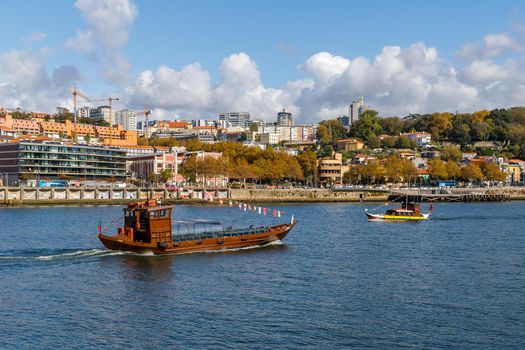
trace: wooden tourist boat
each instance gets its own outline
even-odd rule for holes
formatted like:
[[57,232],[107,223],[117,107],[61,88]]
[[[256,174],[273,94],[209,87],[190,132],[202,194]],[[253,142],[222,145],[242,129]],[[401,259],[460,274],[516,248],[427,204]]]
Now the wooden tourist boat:
[[[220,225],[219,221],[205,220],[196,220],[172,221],[171,216],[173,207],[156,205],[155,201],[140,202],[130,203],[124,210],[124,227],[118,228],[118,234],[114,236],[109,236],[99,232],[98,237],[106,248],[112,250],[129,251],[142,254],[165,254],[212,251],[259,246],[283,239],[297,223],[292,219],[290,223],[273,226],[255,227],[236,229],[231,227],[227,228],[211,229],[212,226]],[[172,224],[186,229],[185,233],[172,235]],[[206,229],[202,232],[196,232],[196,228],[200,225]]]
[[385,214],[375,214],[368,212],[365,208],[365,212],[369,220],[375,220],[380,221],[384,220],[399,221],[415,221],[426,220],[430,218],[430,210],[427,214],[422,212],[419,203],[407,202],[403,202],[401,208],[388,209]]

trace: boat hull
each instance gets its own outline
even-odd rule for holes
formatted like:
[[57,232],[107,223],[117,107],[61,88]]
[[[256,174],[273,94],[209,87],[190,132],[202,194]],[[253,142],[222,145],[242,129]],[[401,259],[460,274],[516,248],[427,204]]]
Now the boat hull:
[[125,235],[109,236],[99,233],[98,237],[106,248],[110,250],[134,252],[140,254],[178,254],[194,252],[220,251],[225,250],[259,246],[267,244],[275,241],[284,239],[290,230],[294,227],[295,223],[270,227],[268,231],[264,232],[235,236],[226,236],[176,242],[166,242],[166,246],[160,246],[155,243],[148,243],[132,241]]
[[369,220],[374,221],[417,221],[428,220],[430,216],[428,213],[415,216],[384,215],[365,212]]

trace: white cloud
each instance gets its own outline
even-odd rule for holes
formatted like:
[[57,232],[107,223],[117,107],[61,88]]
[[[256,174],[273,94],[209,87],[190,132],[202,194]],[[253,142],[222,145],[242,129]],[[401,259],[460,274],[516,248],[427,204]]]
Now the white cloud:
[[138,13],[136,6],[129,0],[77,0],[75,6],[81,11],[86,23],[86,29],[77,31],[76,36],[67,40],[65,46],[69,49],[75,50],[99,61],[101,65],[101,74],[108,82],[122,86],[128,81],[130,64],[124,56],[122,50],[128,40],[128,33],[131,26]]
[[90,54],[93,50],[93,45],[92,32],[88,31],[77,30],[77,35],[73,38],[69,38],[66,40],[65,47],[68,49],[74,50],[81,53],[86,54]]
[[523,50],[523,47],[519,44],[507,33],[500,33],[498,34],[492,34],[484,36],[482,40],[465,44],[457,54],[461,58],[469,60],[477,60],[500,57],[503,54],[507,52],[519,52]]
[[263,83],[256,63],[245,53],[232,54],[224,59],[220,67],[221,79],[215,86],[211,83],[209,73],[198,64],[191,64],[178,71],[168,67],[161,67],[155,72],[145,70],[130,88],[132,104],[147,104],[185,116],[212,116],[224,111],[243,110],[268,120],[273,120],[277,111],[285,106],[303,121],[335,117],[347,113],[349,104],[360,96],[364,96],[366,103],[384,115],[402,115],[440,111],[466,111],[523,104],[519,91],[525,90],[525,60],[510,59],[500,64],[488,59],[472,61],[465,66],[455,66],[439,57],[437,48],[426,47],[423,43],[414,43],[408,47],[386,46],[372,59],[364,57],[347,58],[324,52],[314,54],[298,67],[308,77],[300,80],[288,82],[284,87],[276,88],[266,87]]
[[300,91],[311,86],[311,81],[303,80],[292,82],[284,89],[267,88],[261,83],[259,70],[254,61],[246,54],[242,53],[232,54],[223,60],[220,68],[221,78],[219,84],[213,86],[210,80],[210,75],[197,63],[186,66],[179,71],[169,67],[161,66],[155,72],[148,70],[142,72],[139,77],[129,89],[130,101],[134,106],[146,105],[173,111],[176,115],[193,116],[212,116],[225,111],[248,111],[258,117],[273,117],[277,111],[284,107],[288,107],[293,112],[300,112],[294,102],[300,95]]
[[28,52],[22,51],[12,50],[0,55],[0,100],[5,107],[14,108],[20,107],[24,110],[34,110],[39,111],[52,112],[57,105],[69,106],[69,101],[67,100],[68,90],[72,84],[80,78],[78,70],[72,66],[62,66],[54,70],[51,76],[47,73],[39,57]]

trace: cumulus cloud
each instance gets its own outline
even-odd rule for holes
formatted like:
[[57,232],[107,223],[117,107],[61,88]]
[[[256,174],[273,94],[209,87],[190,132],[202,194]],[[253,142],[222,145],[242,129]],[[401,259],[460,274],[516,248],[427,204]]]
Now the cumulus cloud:
[[52,111],[56,105],[62,105],[67,106],[69,102],[64,99],[68,94],[68,89],[80,76],[78,70],[72,66],[62,66],[54,70],[51,75],[47,73],[42,63],[37,56],[29,52],[14,50],[0,54],[0,100],[3,106],[11,108],[15,108],[19,107],[25,110]]
[[108,82],[122,86],[128,81],[130,64],[121,51],[128,40],[129,30],[138,13],[136,6],[130,0],[77,0],[75,6],[79,9],[85,20],[86,26],[85,30],[78,30],[75,37],[67,39],[65,47],[77,51],[97,60],[101,62],[101,74]]
[[498,34],[492,34],[484,36],[482,40],[466,44],[458,51],[457,55],[463,59],[472,60],[477,60],[498,57],[507,52],[519,52],[523,50],[523,47],[519,44],[507,33],[500,33]]
[[283,89],[268,88],[263,85],[260,78],[260,73],[256,64],[247,54],[242,52],[237,54],[233,54],[225,58],[220,66],[221,80],[216,86],[212,85],[209,73],[196,63],[184,67],[179,71],[166,66],[161,66],[154,72],[150,70],[143,71],[129,89],[130,103],[136,106],[147,105],[173,111],[177,114],[188,116],[208,116],[229,111],[248,111],[258,117],[272,116],[284,106],[295,112],[300,112],[294,102],[300,95],[300,91],[311,86],[311,82],[304,80],[291,82]]
[[440,58],[436,49],[419,42],[404,48],[397,46],[386,46],[372,59],[361,57],[348,58],[324,52],[314,54],[297,67],[308,77],[300,80],[290,81],[284,86],[279,88],[266,87],[263,83],[257,64],[245,53],[232,54],[223,60],[220,67],[221,79],[215,86],[211,81],[208,72],[196,62],[178,71],[168,67],[161,67],[154,71],[144,71],[129,88],[132,104],[147,104],[185,116],[211,116],[223,111],[248,111],[258,117],[268,120],[274,119],[276,112],[285,107],[292,111],[296,116],[305,121],[333,118],[347,113],[349,104],[360,96],[364,96],[367,103],[383,115],[406,115],[412,113],[424,113],[436,111],[465,111],[522,104],[520,93],[525,90],[524,60],[512,59],[499,63],[489,59],[475,60],[465,65],[455,65]]

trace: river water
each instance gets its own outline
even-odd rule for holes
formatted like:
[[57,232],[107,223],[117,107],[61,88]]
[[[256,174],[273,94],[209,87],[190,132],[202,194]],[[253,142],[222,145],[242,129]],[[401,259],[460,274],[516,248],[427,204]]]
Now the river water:
[[[282,221],[294,214],[299,223],[282,243],[263,248],[219,253],[206,253],[159,257],[106,252],[95,237],[99,218],[108,232],[114,231],[122,213],[120,206],[15,208],[0,209],[0,349],[112,349],[177,348],[200,349],[351,349],[524,349],[525,342],[525,202],[435,204],[431,221],[414,223],[367,222],[361,204],[293,204],[272,206],[283,211]],[[199,218],[222,219],[226,225],[274,223],[276,219],[229,207],[209,206],[176,206],[173,218]]]

